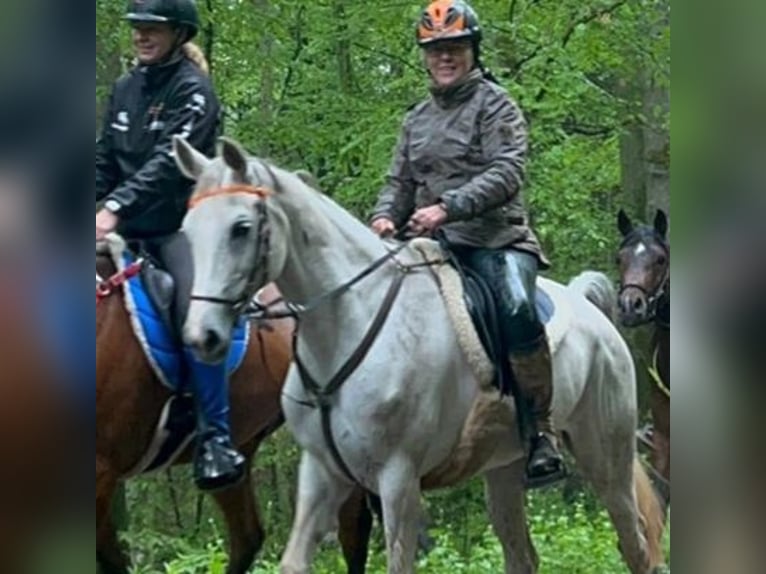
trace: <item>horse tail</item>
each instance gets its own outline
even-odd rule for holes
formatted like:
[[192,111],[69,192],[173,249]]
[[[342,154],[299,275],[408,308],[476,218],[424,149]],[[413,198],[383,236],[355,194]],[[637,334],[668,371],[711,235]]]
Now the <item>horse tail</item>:
[[205,75],[209,75],[209,65],[202,49],[198,45],[193,42],[187,42],[182,46],[182,50],[186,58],[195,64]]
[[575,277],[569,282],[568,286],[581,294],[598,308],[610,321],[614,322],[614,318],[617,305],[617,293],[612,281],[604,273],[588,270],[581,273]]
[[634,469],[633,473],[641,524],[642,524],[646,540],[651,565],[656,566],[664,563],[662,544],[662,538],[665,521],[665,517],[659,500],[651,482],[638,457],[634,461]]

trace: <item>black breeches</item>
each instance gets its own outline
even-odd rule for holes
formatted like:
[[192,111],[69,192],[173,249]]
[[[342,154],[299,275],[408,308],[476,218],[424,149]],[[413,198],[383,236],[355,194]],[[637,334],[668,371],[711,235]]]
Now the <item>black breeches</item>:
[[496,250],[458,247],[453,250],[462,262],[488,282],[496,300],[505,343],[511,351],[523,352],[535,350],[544,334],[544,328],[539,320],[535,305],[536,281],[538,270],[538,261],[533,255],[513,250]]

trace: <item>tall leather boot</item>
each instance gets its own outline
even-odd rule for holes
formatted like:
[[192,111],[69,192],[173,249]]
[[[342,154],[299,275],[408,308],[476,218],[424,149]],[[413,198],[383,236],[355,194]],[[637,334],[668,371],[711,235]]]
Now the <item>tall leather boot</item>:
[[511,354],[511,365],[524,401],[529,407],[533,418],[534,430],[531,440],[529,457],[527,463],[527,487],[538,488],[558,482],[566,476],[566,470],[563,459],[559,451],[552,419],[552,409],[553,389],[551,356],[547,338],[543,337],[537,347],[530,351]]
[[186,348],[185,353],[190,373],[190,379],[197,404],[198,414],[198,431],[197,444],[194,461],[194,476],[197,487],[204,491],[218,490],[239,482],[245,474],[245,459],[232,445],[229,418],[228,376],[225,361],[218,365],[209,365],[197,361],[190,350]]

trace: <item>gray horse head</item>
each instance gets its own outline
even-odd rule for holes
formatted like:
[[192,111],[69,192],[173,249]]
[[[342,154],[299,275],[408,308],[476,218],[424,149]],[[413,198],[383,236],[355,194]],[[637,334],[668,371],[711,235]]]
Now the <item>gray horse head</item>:
[[183,231],[189,241],[194,263],[194,277],[190,306],[183,332],[184,342],[193,348],[201,360],[217,362],[224,358],[231,341],[232,328],[240,312],[259,289],[279,275],[286,257],[286,231],[289,225],[281,210],[275,209],[270,199],[280,185],[273,171],[267,164],[249,156],[237,142],[221,137],[217,158],[210,159],[195,149],[184,139],[177,137],[173,140],[175,157],[181,173],[197,182],[188,213],[183,222]]

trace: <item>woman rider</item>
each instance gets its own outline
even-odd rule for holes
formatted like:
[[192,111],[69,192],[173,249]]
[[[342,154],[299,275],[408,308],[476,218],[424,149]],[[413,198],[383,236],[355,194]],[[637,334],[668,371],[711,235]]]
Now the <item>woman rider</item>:
[[[181,175],[172,156],[172,137],[179,134],[203,152],[212,155],[220,124],[220,107],[205,66],[191,58],[201,53],[190,42],[199,29],[199,16],[193,0],[132,0],[125,18],[132,27],[137,66],[114,84],[96,152],[96,200],[104,200],[103,207],[96,215],[96,240],[100,240],[113,231],[152,256],[173,276],[176,284],[177,322],[183,324],[192,278],[191,258],[186,241],[179,232],[193,184]],[[194,469],[196,485],[205,490],[219,489],[238,481],[244,474],[244,459],[232,446],[229,422],[228,383],[225,364],[207,365],[196,361],[189,349],[184,349],[189,377],[198,407],[198,430]]]
[[481,31],[476,13],[467,3],[455,0],[435,0],[424,10],[417,26],[417,37],[430,78],[430,97],[412,109],[406,116],[388,176],[370,223],[377,233],[384,236],[406,226],[416,233],[431,232],[439,228],[460,260],[490,283],[499,307],[505,342],[511,353],[510,363],[523,399],[528,404],[535,423],[527,466],[527,482],[531,487],[549,484],[564,476],[564,466],[552,421],[552,361],[546,335],[535,309],[535,287],[538,270],[549,265],[529,224],[521,192],[528,146],[526,123],[518,106],[483,68],[480,61]]

